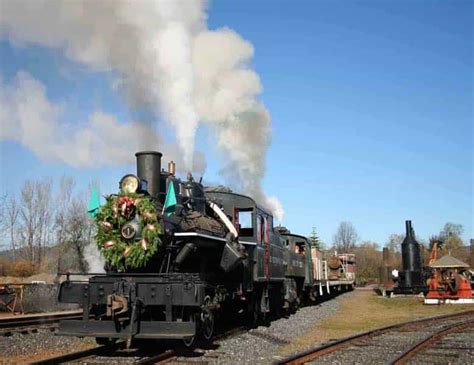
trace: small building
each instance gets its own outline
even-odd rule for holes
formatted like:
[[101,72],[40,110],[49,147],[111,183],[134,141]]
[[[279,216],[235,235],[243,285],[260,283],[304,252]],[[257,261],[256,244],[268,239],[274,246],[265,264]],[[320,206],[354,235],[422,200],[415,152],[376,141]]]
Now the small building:
[[467,269],[470,267],[469,264],[465,263],[462,261],[452,256],[448,255],[446,255],[437,260],[431,264],[429,266],[433,268],[443,269]]

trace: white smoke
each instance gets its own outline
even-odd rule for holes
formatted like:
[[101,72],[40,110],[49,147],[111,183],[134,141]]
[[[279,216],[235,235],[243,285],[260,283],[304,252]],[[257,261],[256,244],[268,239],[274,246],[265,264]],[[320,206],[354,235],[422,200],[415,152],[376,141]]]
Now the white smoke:
[[176,137],[186,170],[192,168],[195,134],[199,123],[205,123],[215,133],[216,145],[225,152],[228,162],[223,170],[245,192],[253,195],[263,204],[270,208],[278,219],[282,218],[283,210],[277,199],[266,197],[262,190],[261,181],[264,175],[265,159],[271,132],[269,113],[257,98],[262,89],[258,75],[249,66],[254,53],[252,45],[231,29],[208,30],[206,23],[206,2],[194,0],[132,1],[12,1],[5,0],[1,2],[0,37],[7,37],[14,45],[25,46],[31,43],[62,49],[67,58],[96,70],[114,71],[118,78],[116,84],[127,94],[130,104],[151,107],[175,129]]
[[[158,144],[167,156],[177,162],[177,166],[183,166],[181,155],[177,149],[164,143],[162,139],[150,125],[135,122],[127,123],[119,123],[114,116],[101,112],[95,112],[89,116],[88,120],[81,123],[70,123],[63,121],[64,107],[51,102],[47,97],[44,85],[29,74],[21,71],[16,76],[10,84],[4,84],[0,77],[0,140],[9,140],[16,141],[32,150],[38,157],[46,161],[61,162],[77,167],[83,167],[115,165],[126,163],[134,163],[134,153],[139,150],[153,149]],[[205,169],[205,160],[202,154],[195,154],[193,170],[202,173]]]
[[104,266],[105,268],[105,261],[103,257],[99,251],[96,242],[91,242],[84,247],[83,255],[88,265],[88,273],[104,273],[105,271]]

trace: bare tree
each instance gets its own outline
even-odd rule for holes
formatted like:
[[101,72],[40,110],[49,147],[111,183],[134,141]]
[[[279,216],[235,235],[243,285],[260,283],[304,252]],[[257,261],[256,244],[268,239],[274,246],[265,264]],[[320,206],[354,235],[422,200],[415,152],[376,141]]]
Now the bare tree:
[[42,262],[44,249],[50,242],[51,234],[53,227],[52,222],[53,211],[52,196],[51,192],[52,188],[52,184],[50,180],[43,180],[37,182],[35,185],[35,204],[38,216],[38,233],[36,239],[36,251],[37,265],[40,266]]
[[2,236],[0,236],[0,247],[6,243],[3,241],[3,237],[4,232],[8,231],[8,225],[6,221],[6,206],[8,195],[9,194],[4,194],[0,196],[0,232]]
[[464,227],[460,224],[459,224],[449,222],[444,225],[443,229],[437,237],[443,241],[442,250],[442,254],[449,254],[454,256],[462,260],[468,260],[468,255],[467,250],[464,249],[464,243],[461,237],[464,231]]
[[390,253],[389,258],[389,262],[388,262],[392,267],[397,268],[401,266],[401,245],[405,237],[403,234],[395,234],[395,233],[390,235],[387,242],[385,246],[389,251]]
[[347,253],[351,252],[354,248],[358,239],[358,235],[356,230],[354,226],[353,226],[351,222],[341,222],[333,238],[333,246],[336,251],[343,253]]
[[84,258],[84,248],[89,243],[91,234],[91,221],[87,216],[87,208],[85,199],[77,195],[71,202],[66,221],[66,231],[68,243],[75,252],[77,256],[77,261],[80,272],[87,272],[87,264]]
[[3,228],[3,223],[2,225],[6,212],[6,208],[5,208],[8,196],[8,194],[2,194],[4,195],[0,196],[0,227]]
[[24,184],[21,191],[21,197],[19,211],[19,215],[21,222],[19,229],[19,233],[22,243],[26,250],[27,259],[33,263],[36,270],[41,264],[43,251],[51,234],[52,226],[52,215],[51,188],[52,184],[50,180],[44,180],[36,182],[32,182],[28,180]]
[[21,237],[22,244],[25,248],[26,255],[28,260],[35,263],[35,255],[34,244],[37,228],[37,211],[34,202],[34,185],[31,181],[27,180],[24,184],[21,191],[21,197],[20,210],[19,212],[21,220],[21,225],[19,233]]
[[404,235],[402,234],[391,234],[389,237],[387,242],[385,246],[386,247],[393,253],[402,251],[401,250],[401,245],[404,239]]
[[[56,242],[58,249],[59,253],[66,249],[67,237],[67,229],[66,225],[68,216],[68,213],[71,208],[72,193],[75,185],[75,181],[71,177],[62,176],[60,183],[58,195],[56,201],[55,225],[56,235]],[[60,272],[62,271],[61,262],[62,262],[60,253],[58,254],[57,263],[57,271]]]
[[463,235],[464,229],[463,225],[450,222],[447,222],[444,226],[443,230],[440,232],[440,236],[446,239],[452,236],[456,236],[459,237]]
[[3,222],[8,233],[10,241],[10,247],[12,251],[13,257],[13,261],[15,264],[17,257],[17,253],[16,251],[17,247],[16,242],[18,221],[19,211],[19,206],[14,196],[11,196],[6,203]]

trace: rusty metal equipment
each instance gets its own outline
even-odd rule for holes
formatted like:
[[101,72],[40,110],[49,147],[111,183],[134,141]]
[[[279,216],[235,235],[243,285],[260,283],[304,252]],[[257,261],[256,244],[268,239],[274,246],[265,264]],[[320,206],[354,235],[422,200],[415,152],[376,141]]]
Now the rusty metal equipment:
[[470,303],[474,303],[470,282],[469,265],[451,256],[447,255],[431,263],[430,266],[433,270],[431,277],[428,280],[429,290],[425,300],[425,304],[458,303],[466,304]]
[[21,314],[24,312],[22,303],[23,299],[23,285],[19,284],[9,284],[5,285],[0,285],[0,306],[5,307],[6,310],[14,314]]

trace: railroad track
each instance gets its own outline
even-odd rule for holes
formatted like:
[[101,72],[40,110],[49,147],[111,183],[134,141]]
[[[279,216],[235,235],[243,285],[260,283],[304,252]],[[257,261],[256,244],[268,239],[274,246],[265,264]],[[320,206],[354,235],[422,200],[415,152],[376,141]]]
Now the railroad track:
[[58,322],[62,320],[82,319],[82,311],[70,311],[63,313],[49,313],[35,315],[17,316],[0,319],[0,336],[9,336],[15,333],[31,333],[36,332],[40,329],[45,329],[54,330],[57,326]]
[[203,360],[207,357],[215,357],[215,355],[208,353],[208,349],[210,349],[221,341],[230,337],[238,335],[249,329],[246,327],[238,327],[217,335],[209,342],[202,343],[198,341],[194,347],[189,349],[182,346],[170,346],[156,345],[156,342],[148,341],[153,346],[145,346],[137,348],[127,349],[124,341],[108,346],[100,346],[85,350],[73,352],[66,354],[31,363],[37,365],[70,364],[81,364],[85,363],[89,364],[122,363],[138,365],[163,364],[170,362],[175,363],[187,362],[185,358],[198,356]]
[[114,345],[106,346],[100,346],[85,350],[70,353],[34,362],[31,364],[40,365],[73,364],[81,364],[85,363],[90,364],[121,363],[139,365],[157,364],[173,358],[176,356],[175,350],[171,349],[155,350],[131,349],[129,350],[125,348],[125,342],[121,342]]
[[293,355],[277,362],[277,364],[289,364],[293,365],[306,364],[317,364],[336,363],[351,364],[360,363],[401,365],[412,361],[416,363],[452,363],[453,359],[461,363],[474,363],[474,345],[472,341],[474,334],[474,310],[461,313],[428,318],[385,327],[358,334],[328,343]]

